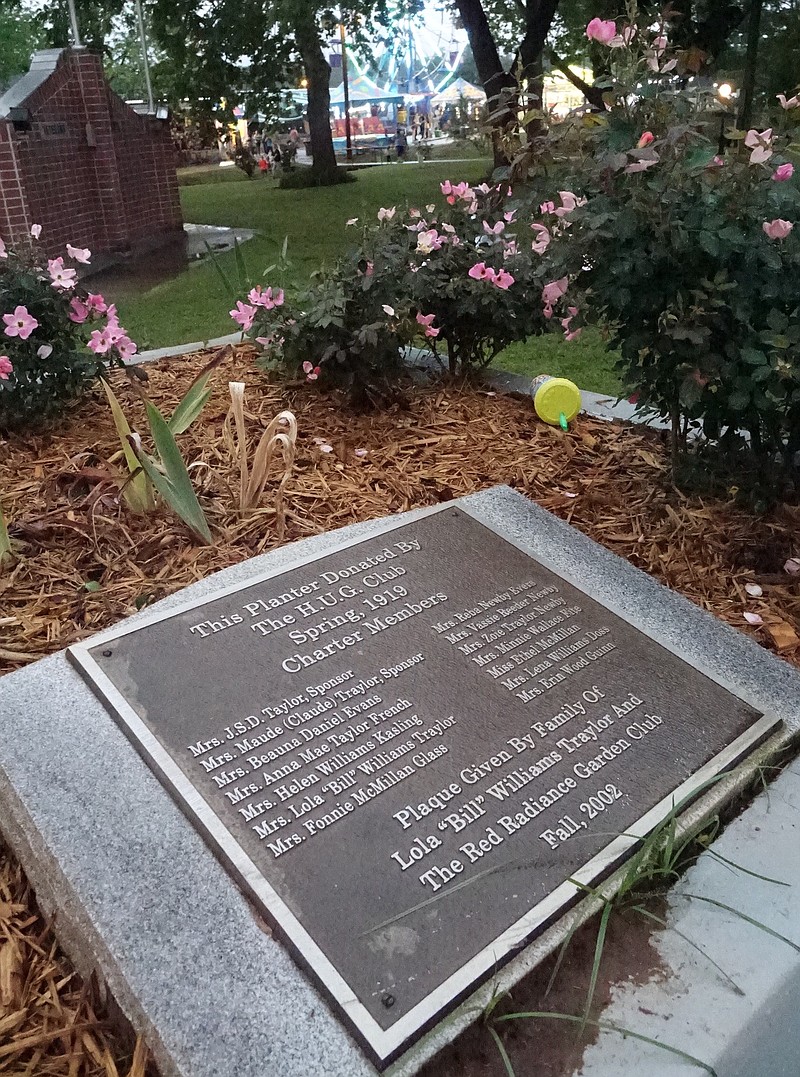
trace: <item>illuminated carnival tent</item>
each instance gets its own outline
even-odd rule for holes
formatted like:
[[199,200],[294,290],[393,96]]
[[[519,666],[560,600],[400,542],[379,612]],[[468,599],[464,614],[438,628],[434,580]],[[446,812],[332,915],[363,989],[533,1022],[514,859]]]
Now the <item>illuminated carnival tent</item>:
[[457,78],[445,88],[431,98],[431,105],[436,106],[445,106],[449,104],[456,104],[463,100],[476,104],[485,102],[486,98],[485,92],[462,78]]

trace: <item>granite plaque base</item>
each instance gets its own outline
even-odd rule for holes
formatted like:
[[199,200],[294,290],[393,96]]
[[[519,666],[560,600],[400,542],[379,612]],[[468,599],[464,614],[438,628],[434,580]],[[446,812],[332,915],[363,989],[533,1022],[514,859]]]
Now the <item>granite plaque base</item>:
[[668,649],[454,502],[358,542],[105,634],[69,654],[176,799],[249,891],[297,958],[310,970],[379,1068],[388,1063],[582,894],[579,886],[603,878],[675,805],[689,800],[763,739],[779,719],[761,714],[715,679]]

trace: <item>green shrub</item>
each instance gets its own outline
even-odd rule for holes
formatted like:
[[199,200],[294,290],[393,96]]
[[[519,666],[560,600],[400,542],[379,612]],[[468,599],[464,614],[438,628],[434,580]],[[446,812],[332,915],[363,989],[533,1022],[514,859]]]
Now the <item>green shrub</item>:
[[[106,362],[132,356],[138,349],[119,324],[115,307],[107,305],[102,295],[91,293],[77,284],[76,270],[65,265],[62,257],[45,262],[35,241],[25,250],[9,250],[0,239],[0,310],[2,317],[0,346],[0,429],[17,429],[41,423],[59,414],[104,368]],[[82,263],[88,263],[90,252],[67,245],[67,258]],[[41,230],[34,224],[33,231],[36,241]]]
[[394,207],[380,209],[377,223],[364,226],[359,248],[331,269],[315,275],[310,288],[289,305],[254,289],[234,318],[265,347],[265,362],[282,364],[291,372],[343,384],[360,397],[392,382],[403,371],[402,352],[411,343],[424,347],[452,374],[467,375],[484,367],[509,344],[543,331],[547,324],[540,306],[529,299],[543,288],[541,259],[532,250],[528,224],[519,225],[507,188],[447,183],[441,184],[445,202],[403,212]]
[[224,168],[217,165],[177,169],[178,185],[182,187],[198,185],[234,182],[244,182],[247,178],[240,169],[233,167]]
[[[800,443],[800,238],[792,229],[800,208],[800,196],[786,151],[795,110],[782,110],[771,130],[726,131],[725,145],[719,154],[720,122],[712,91],[697,90],[689,68],[692,54],[670,53],[664,31],[622,29],[609,53],[613,79],[606,92],[607,111],[557,126],[548,135],[552,157],[573,163],[573,175],[560,195],[551,187],[548,201],[531,209],[532,226],[547,229],[549,244],[544,256],[551,282],[552,316],[579,308],[571,326],[593,320],[611,332],[610,344],[621,352],[619,365],[627,390],[642,407],[672,420],[676,457],[692,426],[732,450],[746,438],[750,452],[769,460],[780,454],[791,468]],[[539,190],[548,177],[536,166],[532,175]]]
[[289,171],[284,171],[280,174],[278,186],[282,189],[293,190],[336,185],[355,182],[356,177],[353,173],[342,168],[337,168],[334,173],[328,174],[323,179],[310,167],[299,167]]

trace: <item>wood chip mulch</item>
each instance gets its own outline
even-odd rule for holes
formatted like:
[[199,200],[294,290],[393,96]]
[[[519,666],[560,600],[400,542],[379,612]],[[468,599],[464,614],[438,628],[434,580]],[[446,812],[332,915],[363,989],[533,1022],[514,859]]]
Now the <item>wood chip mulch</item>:
[[[254,368],[248,347],[241,347],[214,373],[214,393],[202,417],[179,440],[216,540],[214,547],[195,546],[184,526],[163,508],[148,516],[133,516],[120,501],[119,443],[102,390],[91,392],[57,428],[41,435],[0,439],[0,497],[8,520],[15,554],[0,570],[0,673],[13,670],[116,623],[139,608],[227,566],[284,543],[359,521],[436,503],[504,482],[796,665],[800,665],[800,578],[782,570],[786,559],[800,555],[800,508],[784,505],[757,519],[729,500],[704,500],[684,495],[671,484],[665,447],[654,432],[581,417],[567,434],[537,421],[530,402],[460,387],[414,389],[404,402],[367,414],[355,414],[338,395],[272,380]],[[146,1062],[142,1045],[132,1057],[106,1037],[87,991],[58,952],[17,865],[0,848],[0,1073],[142,1077]],[[240,473],[223,429],[229,405],[228,380],[247,382],[246,412],[253,445],[278,410],[291,408],[299,424],[296,462],[281,503],[275,501],[277,474],[254,514],[239,520],[235,508]],[[208,356],[201,354],[148,366],[148,394],[168,415]],[[134,429],[146,432],[142,402],[120,371],[110,378]],[[763,626],[747,625],[744,612],[761,615]],[[764,594],[753,598],[744,587],[758,583]]]
[[19,865],[0,843],[0,1074],[29,1077],[156,1077],[143,1041],[110,1021],[98,1001],[98,992],[77,976],[38,909],[28,883]]
[[[311,385],[288,386],[254,369],[251,352],[244,345],[214,373],[214,393],[202,417],[179,440],[217,542],[212,548],[194,545],[184,526],[164,508],[148,516],[134,516],[118,500],[122,471],[110,459],[120,448],[108,406],[100,389],[83,399],[70,418],[48,434],[0,440],[0,495],[18,557],[0,572],[0,672],[17,668],[116,623],[139,608],[217,570],[281,544],[356,522],[446,500],[499,483],[509,484],[604,545],[792,662],[800,663],[800,578],[782,570],[785,560],[800,553],[800,508],[785,505],[758,519],[729,501],[702,500],[681,494],[670,481],[666,451],[654,432],[582,417],[567,434],[538,422],[529,401],[456,387],[414,390],[403,404],[367,414],[354,414],[336,394],[322,394]],[[294,410],[299,426],[297,461],[277,511],[269,482],[259,510],[239,520],[234,507],[240,473],[222,431],[229,404],[228,380],[247,382],[246,412],[253,440],[281,408]],[[200,354],[149,366],[148,394],[168,414],[209,355]],[[111,379],[134,429],[146,432],[142,403],[121,371]],[[754,599],[744,590],[746,584],[760,584],[764,594]],[[750,627],[742,614],[760,614],[764,625]]]

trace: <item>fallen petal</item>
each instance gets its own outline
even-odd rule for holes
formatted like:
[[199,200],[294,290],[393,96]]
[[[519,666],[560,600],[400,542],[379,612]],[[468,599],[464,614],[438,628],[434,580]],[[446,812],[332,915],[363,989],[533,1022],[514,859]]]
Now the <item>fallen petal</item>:
[[745,611],[743,615],[744,619],[751,625],[757,626],[763,624],[763,618],[758,614]]
[[783,567],[785,572],[792,575],[800,574],[800,558],[792,557],[785,562]]
[[760,585],[753,583],[749,583],[745,585],[745,590],[747,594],[753,597],[760,597],[763,595],[763,591]]

